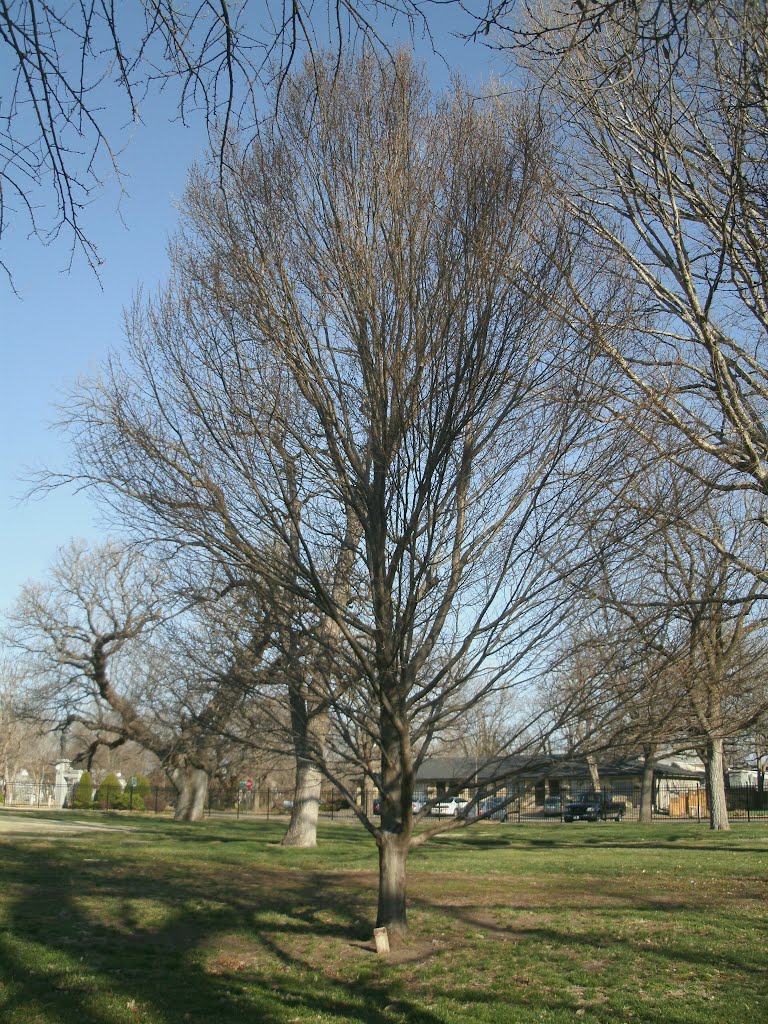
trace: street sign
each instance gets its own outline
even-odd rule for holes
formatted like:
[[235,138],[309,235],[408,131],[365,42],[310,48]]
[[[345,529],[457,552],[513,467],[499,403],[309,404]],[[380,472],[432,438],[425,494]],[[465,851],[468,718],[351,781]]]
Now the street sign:
[[137,784],[137,777],[132,777],[131,780],[131,788],[136,788]]
[[254,785],[253,779],[249,778],[245,783],[245,788],[249,791],[253,789]]
[[247,784],[245,780],[241,780],[239,783],[239,788],[241,789],[245,789]]

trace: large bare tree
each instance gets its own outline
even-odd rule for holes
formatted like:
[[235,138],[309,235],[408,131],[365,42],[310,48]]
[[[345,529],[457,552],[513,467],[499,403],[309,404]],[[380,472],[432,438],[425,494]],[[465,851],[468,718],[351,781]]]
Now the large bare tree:
[[[582,278],[584,293],[620,308],[622,295],[601,288],[599,267],[581,262],[551,188],[549,140],[534,108],[493,101],[481,105],[460,88],[435,98],[407,54],[393,62],[315,63],[287,81],[274,131],[263,131],[247,150],[228,149],[223,180],[216,167],[193,173],[185,200],[185,230],[173,247],[174,273],[167,291],[129,316],[129,350],[73,396],[69,421],[77,443],[76,478],[93,486],[134,529],[188,538],[242,578],[268,578],[299,610],[286,618],[279,670],[293,675],[314,707],[328,714],[328,728],[303,754],[344,792],[349,792],[336,767],[344,757],[370,776],[383,795],[380,821],[361,815],[380,852],[379,924],[405,930],[407,853],[446,824],[414,832],[413,793],[416,772],[436,736],[491,693],[526,685],[565,611],[559,566],[579,541],[577,531],[562,530],[565,515],[597,483],[602,429],[587,415],[598,376],[584,345],[551,302],[567,274]],[[304,656],[301,638],[312,635],[311,656]]]

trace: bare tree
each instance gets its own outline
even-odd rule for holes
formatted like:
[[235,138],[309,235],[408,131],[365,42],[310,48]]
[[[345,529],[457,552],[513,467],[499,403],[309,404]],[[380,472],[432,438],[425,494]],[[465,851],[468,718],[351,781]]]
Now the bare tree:
[[42,723],[28,720],[21,711],[23,680],[19,664],[6,655],[0,666],[0,790],[17,780],[21,769],[26,770],[31,781],[39,785],[50,771],[56,752],[55,743]]
[[[621,554],[617,552],[605,571],[611,585],[604,591],[599,558],[595,561],[588,588],[573,598],[579,606],[578,627],[574,635],[566,636],[554,692],[548,695],[553,711],[560,717],[566,749],[579,749],[586,757],[593,789],[601,788],[597,767],[599,757],[636,757],[642,753],[643,768],[638,819],[645,824],[652,821],[654,771],[659,755],[690,748],[694,743],[690,729],[690,704],[686,688],[681,686],[674,652],[658,640],[675,612],[671,599],[665,616],[657,601],[649,622],[647,606],[645,619],[639,612],[643,600],[632,587],[624,588],[627,577]],[[632,612],[622,607],[622,600],[631,603],[634,597]],[[631,561],[632,556],[624,547],[624,558]]]
[[[130,317],[130,358],[111,362],[101,379],[84,384],[72,403],[70,425],[77,436],[78,480],[92,484],[134,528],[188,537],[242,576],[267,578],[309,610],[316,652],[309,667],[296,658],[302,685],[330,717],[329,733],[307,755],[342,792],[353,797],[334,766],[344,760],[372,776],[383,797],[380,822],[362,816],[380,851],[379,924],[404,930],[407,853],[446,825],[442,822],[414,834],[414,776],[436,736],[501,687],[525,686],[565,610],[557,562],[580,538],[562,531],[563,515],[598,478],[585,472],[600,453],[600,431],[587,415],[594,368],[561,316],[550,316],[543,300],[562,285],[562,260],[551,257],[566,232],[561,210],[549,200],[548,141],[534,110],[493,102],[480,106],[461,89],[435,100],[407,55],[384,68],[375,60],[312,67],[286,84],[277,123],[246,151],[229,150],[220,186],[213,171],[193,174],[186,198],[186,231],[174,248],[175,274],[166,293]],[[585,291],[597,291],[595,266],[581,266],[572,248],[568,273],[583,275]]]
[[[665,454],[690,473],[700,473],[704,464],[685,455],[692,448],[719,461],[729,472],[718,479],[721,487],[753,488],[764,495],[768,487],[768,448],[764,425],[768,392],[765,345],[768,325],[768,274],[765,260],[768,210],[764,156],[768,139],[765,99],[768,13],[764,3],[706,2],[673,5],[685,15],[685,26],[660,46],[642,47],[640,17],[667,10],[667,4],[632,4],[627,17],[607,19],[597,32],[571,40],[554,32],[532,42],[521,58],[540,83],[571,145],[563,176],[564,197],[601,252],[614,254],[617,274],[632,273],[637,289],[638,322],[646,331],[608,341],[602,337],[603,321],[593,316],[575,286],[566,299],[574,313],[592,324],[595,336],[623,370],[628,387],[678,435]],[[615,414],[633,419],[622,392],[614,401]]]
[[[765,638],[764,552],[742,495],[725,496],[713,489],[700,491],[694,502],[689,484],[683,488],[668,469],[642,481],[633,480],[625,493],[629,512],[619,520],[601,522],[601,530],[621,538],[610,550],[603,548],[601,571],[593,579],[589,599],[619,616],[614,642],[624,650],[625,671],[611,679],[629,735],[644,736],[651,747],[694,748],[701,751],[706,767],[712,829],[726,829],[728,824],[724,787],[724,743],[754,725],[765,711],[765,695],[761,683]],[[643,528],[622,533],[620,526],[639,516]]]
[[[75,544],[62,551],[47,583],[25,586],[11,618],[11,642],[25,656],[27,716],[64,731],[79,724],[81,746],[76,759],[89,764],[100,748],[116,749],[130,740],[155,754],[177,790],[176,820],[199,820],[203,814],[210,779],[220,774],[225,763],[223,733],[232,728],[244,691],[237,660],[246,656],[231,635],[232,607],[227,610],[228,631],[216,628],[216,617],[208,605],[205,612],[187,610],[183,626],[177,618],[184,605],[173,592],[165,568],[148,562],[135,550],[108,543],[92,551]],[[252,619],[248,655],[256,661],[265,647],[261,622]]]
[[[82,212],[110,177],[122,184],[122,152],[148,103],[163,90],[172,91],[182,120],[203,119],[217,148],[234,127],[250,130],[264,112],[260,107],[265,87],[282,80],[297,60],[323,46],[335,45],[339,55],[362,39],[379,45],[384,59],[387,51],[379,30],[394,19],[407,31],[430,35],[421,0],[389,0],[385,3],[333,0],[317,5],[305,0],[232,3],[227,0],[206,0],[188,7],[163,0],[138,0],[120,4],[95,0],[70,5],[51,0],[10,0],[0,6],[0,49],[4,86],[0,91],[0,238],[15,220],[46,243],[63,234],[95,269],[101,261],[96,244],[83,225]],[[0,262],[10,276],[12,268]]]
[[685,49],[688,31],[688,22],[702,7],[701,0],[587,0],[549,0],[545,3],[538,0],[480,0],[460,4],[477,21],[470,38],[484,41],[487,46],[503,48],[524,48],[532,46],[546,46],[554,57],[565,54],[575,46],[592,39],[615,24],[631,24],[640,51],[664,46]]

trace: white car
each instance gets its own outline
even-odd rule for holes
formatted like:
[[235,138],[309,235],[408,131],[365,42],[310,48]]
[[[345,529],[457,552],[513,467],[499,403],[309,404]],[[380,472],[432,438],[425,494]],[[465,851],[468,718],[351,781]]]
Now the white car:
[[466,801],[462,800],[457,797],[453,797],[441,801],[434,806],[431,813],[440,816],[456,816],[461,813],[466,805]]

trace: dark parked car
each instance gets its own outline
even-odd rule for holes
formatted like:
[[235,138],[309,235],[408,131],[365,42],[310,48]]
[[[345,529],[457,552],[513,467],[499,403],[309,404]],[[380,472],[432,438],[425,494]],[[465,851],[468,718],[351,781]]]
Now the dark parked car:
[[623,819],[626,809],[626,803],[619,801],[614,801],[610,794],[604,793],[589,792],[565,805],[563,819],[566,823],[580,820],[591,821],[605,820],[612,818],[619,822]]

